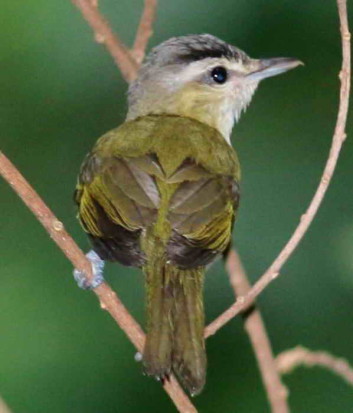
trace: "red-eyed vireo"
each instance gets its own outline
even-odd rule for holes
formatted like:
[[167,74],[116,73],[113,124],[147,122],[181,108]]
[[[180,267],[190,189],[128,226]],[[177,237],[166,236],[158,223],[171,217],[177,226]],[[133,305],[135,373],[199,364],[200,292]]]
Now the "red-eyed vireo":
[[[236,153],[230,144],[230,136],[233,125],[250,102],[254,92],[262,79],[282,73],[299,65],[300,60],[289,58],[251,59],[242,51],[213,36],[205,34],[172,38],[153,49],[140,69],[137,78],[130,86],[128,96],[129,107],[126,122],[101,137],[83,163],[75,195],[79,210],[79,218],[93,245],[93,251],[88,254],[93,264],[95,279],[90,286],[95,287],[101,282],[103,261],[117,261],[124,265],[140,267],[145,275],[147,295],[147,337],[143,355],[145,373],[163,379],[173,371],[187,390],[193,394],[199,393],[205,384],[206,366],[203,299],[202,292],[205,267],[229,248],[234,219],[238,208],[240,168]],[[74,271],[80,286],[88,286],[84,274]]]

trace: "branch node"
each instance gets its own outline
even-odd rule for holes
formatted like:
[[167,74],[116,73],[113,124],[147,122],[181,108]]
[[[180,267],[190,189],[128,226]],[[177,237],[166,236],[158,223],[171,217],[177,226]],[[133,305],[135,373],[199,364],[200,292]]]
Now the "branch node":
[[103,34],[97,33],[95,33],[94,36],[95,42],[99,43],[100,44],[104,44],[106,40],[106,38]]
[[245,300],[244,296],[239,296],[238,298],[237,296],[236,302],[241,303],[239,304],[244,304]]
[[323,185],[328,185],[332,177],[332,173],[328,171],[326,172],[325,172],[323,176],[321,181]]
[[271,277],[272,279],[273,280],[274,280],[278,277],[280,273],[278,272],[274,272]]
[[52,223],[52,226],[55,231],[59,232],[63,230],[64,228],[64,226],[62,222],[58,220],[55,219]]
[[304,221],[306,219],[307,215],[307,213],[303,213],[305,214],[302,214],[300,218],[300,222]]
[[346,32],[342,33],[342,36],[343,40],[348,41],[350,41],[351,37],[351,33],[348,31],[344,31]]
[[100,308],[103,310],[107,310],[107,306],[101,299],[99,303],[100,303]]

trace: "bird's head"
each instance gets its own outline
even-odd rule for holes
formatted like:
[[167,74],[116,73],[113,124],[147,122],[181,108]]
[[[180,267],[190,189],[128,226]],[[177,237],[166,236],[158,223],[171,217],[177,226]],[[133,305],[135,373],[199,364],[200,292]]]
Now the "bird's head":
[[219,130],[224,137],[229,142],[234,121],[238,120],[241,114],[247,107],[260,81],[268,77],[274,76],[296,67],[302,63],[298,59],[289,58],[252,59],[241,50],[209,34],[202,34],[171,38],[153,49],[140,69],[136,79],[129,88],[129,105],[128,120],[141,116],[151,114],[172,114],[194,118]]

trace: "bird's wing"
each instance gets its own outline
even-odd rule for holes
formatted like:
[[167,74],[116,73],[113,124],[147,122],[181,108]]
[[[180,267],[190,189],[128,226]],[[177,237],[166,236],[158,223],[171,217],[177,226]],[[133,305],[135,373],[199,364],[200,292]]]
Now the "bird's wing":
[[79,216],[82,226],[89,235],[95,249],[102,259],[113,261],[117,260],[126,265],[141,266],[144,261],[144,255],[141,250],[139,242],[141,231],[152,224],[156,219],[160,201],[160,197],[155,177],[161,173],[153,155],[147,155],[142,157],[130,158],[111,157],[102,159],[94,152],[88,156],[81,170],[80,181],[75,192],[75,199],[79,207]]
[[167,252],[171,261],[180,267],[185,268],[208,264],[220,253],[224,251],[230,243],[232,228],[239,201],[239,189],[238,182],[231,175],[215,175],[208,173],[204,167],[196,164],[193,160],[188,158],[173,177],[179,184],[170,201],[168,218],[172,227],[172,235],[167,246]]
[[[170,239],[166,246],[168,259],[181,267],[205,265],[226,248],[230,241],[232,224],[237,206],[239,196],[237,180],[234,176],[235,167],[228,152],[233,150],[223,141],[217,146],[217,140],[211,135],[212,140],[210,144],[215,154],[208,163],[204,144],[198,149],[190,149],[192,143],[199,146],[197,139],[201,139],[207,145],[207,134],[203,135],[204,125],[197,129],[186,128],[191,136],[183,137],[178,130],[180,121],[173,126],[169,123],[157,132],[155,128],[151,131],[151,127],[135,127],[139,132],[138,136],[129,134],[124,140],[124,133],[111,133],[102,138],[83,164],[75,197],[76,201],[79,206],[79,217],[84,228],[90,237],[94,248],[103,260],[117,260],[126,265],[142,266],[145,258],[140,245],[140,238],[143,231],[155,223],[160,213],[164,215],[170,226]],[[179,143],[184,144],[184,149],[175,146],[175,136],[180,136]],[[169,202],[161,202],[166,196]],[[152,137],[159,136],[159,141]],[[175,122],[175,116],[170,122]]]

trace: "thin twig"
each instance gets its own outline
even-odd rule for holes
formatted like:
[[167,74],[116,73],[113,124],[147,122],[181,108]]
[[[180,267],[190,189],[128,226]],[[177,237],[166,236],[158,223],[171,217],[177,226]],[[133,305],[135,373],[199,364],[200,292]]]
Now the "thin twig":
[[[86,273],[89,280],[92,276],[91,265],[77,245],[65,230],[63,224],[58,220],[11,162],[0,151],[0,173],[10,184],[42,224],[59,247],[76,268]],[[122,42],[114,34],[109,25],[100,14],[97,8],[98,0],[72,0],[94,31],[96,40],[105,44],[125,79],[129,82],[133,80],[136,76],[138,65]],[[145,336],[141,328],[128,311],[115,293],[106,282],[93,290],[100,302],[101,308],[107,310],[135,346],[139,352],[143,351]],[[173,376],[171,376],[169,381],[165,381],[163,385],[180,413],[197,413],[196,409]],[[150,32],[140,30],[139,52],[144,54]],[[151,19],[150,12],[146,14],[146,19]],[[142,20],[139,26],[144,26]],[[152,20],[147,25],[152,24]],[[143,36],[147,37],[144,41]]]
[[[287,413],[289,410],[286,403],[286,396],[287,392],[281,382],[274,365],[271,349],[260,314],[256,312],[246,321],[245,326],[251,338],[258,361],[266,390],[274,413]],[[131,53],[138,65],[142,62],[149,37],[152,35],[152,29],[153,21],[155,17],[157,2],[156,0],[145,0],[145,6],[137,32],[133,48]],[[238,291],[238,295],[243,295],[250,287],[247,282],[245,272],[242,278],[245,286],[240,282]],[[230,274],[233,274],[232,269],[229,268]],[[235,255],[235,252],[230,253]],[[228,262],[231,266],[231,261]]]
[[0,413],[12,413],[10,409],[3,399],[0,396]]
[[[251,304],[256,296],[275,278],[279,275],[279,271],[296,247],[305,233],[315,215],[329,184],[336,165],[339,153],[345,138],[345,127],[347,115],[350,83],[350,36],[348,28],[346,4],[346,0],[337,0],[341,24],[343,55],[343,61],[341,75],[341,91],[339,112],[334,136],[329,158],[324,171],[321,182],[307,211],[303,216],[301,222],[280,254],[263,276],[245,296],[238,298],[237,302],[205,329],[206,336],[213,334],[228,321]],[[138,65],[125,46],[113,33],[109,26],[94,6],[86,0],[71,0],[80,9],[84,17],[93,29],[97,40],[104,43],[127,81],[133,80],[136,76]],[[20,196],[32,210],[58,244],[62,243],[61,247],[64,252],[77,268],[91,275],[91,269],[87,260],[72,239],[64,230],[62,223],[56,219],[54,215],[45,215],[50,210],[46,207],[42,210],[37,210],[35,206],[39,198],[20,174],[20,176],[32,191],[32,192]],[[120,326],[126,333],[139,351],[142,349],[144,340],[143,332],[107,284],[103,284],[94,291],[100,299],[102,308],[107,309]],[[175,403],[180,412],[197,412],[194,407],[173,378],[165,384],[165,388]],[[8,160],[0,152],[0,172],[4,175],[4,165]],[[10,177],[6,178],[18,193],[17,182],[12,180],[10,172]],[[13,167],[12,172],[20,173]]]
[[[69,234],[66,231],[63,224],[55,216],[21,174],[4,154],[0,151],[0,174],[13,188],[27,206],[33,213],[49,234],[53,240],[72,263],[75,268],[86,273],[90,280],[92,276],[91,264]],[[123,330],[139,352],[143,351],[145,336],[141,328],[131,315],[127,310],[116,294],[107,283],[103,283],[92,291],[97,295],[102,309],[107,310],[122,330]],[[164,387],[180,412],[185,413],[193,413],[197,412],[195,408],[192,404],[173,376],[169,382],[165,382]]]
[[137,63],[140,64],[143,60],[148,41],[153,33],[153,25],[155,18],[157,7],[157,0],[145,0],[145,4],[135,39],[134,45],[131,51],[132,55]]
[[292,371],[301,366],[308,367],[324,367],[339,376],[353,387],[353,367],[343,358],[336,357],[325,351],[312,351],[301,346],[297,346],[296,348],[290,349],[279,354],[276,359],[276,367],[281,374],[290,374]]
[[308,208],[301,218],[300,222],[287,243],[278,256],[267,270],[245,296],[241,297],[229,308],[209,325],[206,328],[206,336],[212,335],[230,320],[250,305],[257,296],[275,279],[280,275],[280,270],[289,258],[307,231],[316,214],[331,181],[338,159],[341,149],[346,137],[345,129],[346,125],[349,103],[350,81],[350,37],[347,16],[346,0],[337,0],[339,13],[343,55],[342,66],[339,76],[341,82],[339,107],[336,124],[328,159],[326,164],[317,189]]
[[[287,396],[288,392],[286,388],[283,384],[276,368],[271,346],[262,317],[259,310],[255,306],[249,310],[249,312],[244,314],[244,325],[249,337],[257,360],[262,379],[271,408],[271,413],[289,413],[289,407],[287,403]],[[230,277],[230,281],[236,296],[242,296],[246,294],[251,287],[239,256],[235,250],[231,250],[227,262],[227,270]]]
[[136,77],[138,66],[136,62],[125,45],[121,41],[113,32],[109,25],[99,12],[97,7],[94,6],[90,0],[71,0],[75,6],[79,9],[87,22],[92,28],[94,32],[96,41],[105,45],[110,54],[113,58],[122,75],[126,81],[130,82]]

